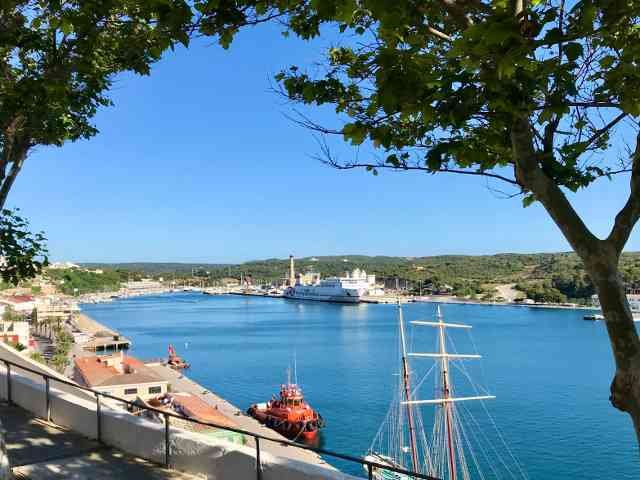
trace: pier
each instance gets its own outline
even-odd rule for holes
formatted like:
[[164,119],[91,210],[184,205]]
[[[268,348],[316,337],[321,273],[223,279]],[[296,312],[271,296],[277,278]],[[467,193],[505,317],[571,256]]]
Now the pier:
[[82,345],[83,350],[97,353],[112,350],[118,351],[130,348],[132,342],[128,339],[122,336],[117,332],[103,325],[84,314],[80,314],[75,322],[78,329],[83,332],[93,337]]

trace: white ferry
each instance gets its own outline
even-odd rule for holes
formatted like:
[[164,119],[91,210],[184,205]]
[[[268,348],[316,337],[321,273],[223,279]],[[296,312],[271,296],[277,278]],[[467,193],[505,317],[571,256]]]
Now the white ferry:
[[321,280],[319,274],[315,273],[300,275],[295,275],[293,267],[293,258],[290,256],[290,271],[289,282],[290,286],[285,289],[283,297],[292,299],[320,301],[342,303],[359,303],[363,296],[367,295],[371,285],[375,285],[375,275],[367,275],[365,271],[356,269],[352,272],[348,272],[344,277],[331,277]]

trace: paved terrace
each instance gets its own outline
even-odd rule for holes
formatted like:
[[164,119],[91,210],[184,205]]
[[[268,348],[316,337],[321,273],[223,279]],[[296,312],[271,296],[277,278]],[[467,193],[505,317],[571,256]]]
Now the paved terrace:
[[194,480],[200,477],[166,469],[149,461],[128,455],[116,449],[110,448],[80,435],[36,418],[19,407],[0,404],[0,417],[5,429],[5,438],[9,460],[16,479],[74,479],[109,480],[123,478],[146,480]]

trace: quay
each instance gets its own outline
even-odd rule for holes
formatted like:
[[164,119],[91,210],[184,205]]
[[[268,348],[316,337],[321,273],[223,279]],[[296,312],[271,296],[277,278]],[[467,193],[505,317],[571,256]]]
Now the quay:
[[[162,362],[158,361],[144,364],[171,385],[171,391],[189,393],[199,398],[231,420],[241,429],[287,442],[288,439],[271,429],[264,426],[236,406],[185,376],[181,371],[174,370]],[[265,441],[261,443],[261,448],[275,456],[319,466],[332,471],[339,472],[329,464],[317,453],[306,450],[293,448],[279,443]],[[119,336],[118,332],[108,328],[86,315],[81,314],[77,324],[78,328],[89,334],[94,335],[105,332],[113,336]],[[255,448],[252,438],[247,440],[247,446]],[[80,347],[86,351],[86,344]]]
[[82,349],[86,351],[99,352],[106,352],[110,350],[125,350],[131,347],[132,342],[128,339],[122,336],[117,332],[108,328],[84,314],[80,313],[75,321],[75,325],[77,329],[91,337],[88,341],[82,344]]
[[[179,372],[159,363],[147,365],[172,386],[171,390],[190,393],[201,399],[237,424],[239,428],[254,433],[271,437],[284,441],[289,440],[277,432],[261,424],[253,418],[247,415],[237,407]],[[333,471],[338,471],[329,464],[319,455],[311,451],[293,448],[288,446],[272,442],[261,442],[261,448],[276,456],[320,466]],[[253,438],[247,446],[254,447]]]

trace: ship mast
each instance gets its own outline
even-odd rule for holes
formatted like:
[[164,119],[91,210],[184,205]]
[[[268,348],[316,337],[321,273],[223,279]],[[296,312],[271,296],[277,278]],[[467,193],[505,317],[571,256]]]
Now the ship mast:
[[439,352],[441,355],[441,365],[442,379],[443,397],[444,401],[443,405],[445,418],[445,431],[447,442],[448,456],[449,462],[448,464],[450,480],[456,480],[457,475],[453,433],[452,430],[452,407],[451,403],[447,401],[450,397],[449,387],[450,383],[448,368],[448,358],[446,354],[445,327],[439,305],[437,308],[437,315],[439,335]]
[[[444,421],[448,462],[449,480],[457,480],[457,465],[454,423],[454,402],[476,400],[495,399],[492,395],[457,397],[452,396],[449,372],[449,359],[480,359],[481,355],[471,354],[447,354],[445,328],[454,328],[471,329],[469,325],[445,323],[439,306],[437,306],[437,322],[423,321],[412,321],[411,324],[438,328],[439,351],[435,353],[407,353],[403,352],[403,358],[408,357],[435,358],[440,361],[442,379],[442,394],[440,398],[425,400],[412,400],[408,399],[402,403],[408,406],[417,405],[433,404],[442,406],[444,414]],[[404,339],[404,335],[401,321],[401,331]]]
[[419,468],[416,439],[411,398],[410,380],[407,357],[402,307],[398,301],[399,321],[402,351],[403,380],[406,403],[407,416],[409,429],[409,437],[412,459],[413,471],[419,473]]

